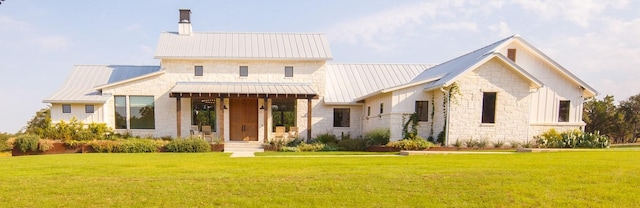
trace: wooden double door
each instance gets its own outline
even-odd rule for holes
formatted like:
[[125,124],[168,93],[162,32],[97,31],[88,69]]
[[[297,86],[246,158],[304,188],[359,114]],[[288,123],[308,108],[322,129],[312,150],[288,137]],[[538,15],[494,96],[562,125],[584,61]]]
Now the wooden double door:
[[229,118],[230,122],[230,141],[258,141],[258,99],[231,99],[229,108],[230,112]]

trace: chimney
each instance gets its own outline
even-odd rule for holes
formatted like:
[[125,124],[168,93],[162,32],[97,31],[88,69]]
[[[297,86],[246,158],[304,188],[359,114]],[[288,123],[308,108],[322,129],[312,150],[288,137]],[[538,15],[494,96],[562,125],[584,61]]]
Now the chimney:
[[178,29],[179,35],[190,35],[192,32],[192,30],[190,18],[191,11],[188,9],[180,9],[179,12],[179,31]]

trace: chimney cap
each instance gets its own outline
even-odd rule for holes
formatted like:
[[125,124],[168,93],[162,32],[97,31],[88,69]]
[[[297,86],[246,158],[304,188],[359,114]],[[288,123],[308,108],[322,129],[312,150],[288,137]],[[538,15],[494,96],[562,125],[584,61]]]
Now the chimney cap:
[[191,12],[190,9],[179,9],[179,23],[190,23],[190,16]]

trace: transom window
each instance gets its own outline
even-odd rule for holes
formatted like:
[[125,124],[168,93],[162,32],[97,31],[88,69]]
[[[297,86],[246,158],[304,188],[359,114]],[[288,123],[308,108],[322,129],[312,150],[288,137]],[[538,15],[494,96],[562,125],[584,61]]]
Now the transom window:
[[248,77],[248,66],[241,66],[240,65],[239,70],[240,77]]
[[495,123],[495,113],[496,105],[497,93],[495,92],[484,92],[483,94],[483,98],[482,119],[482,123]]
[[428,101],[416,101],[415,106],[415,113],[416,111],[418,121],[428,121]]
[[65,113],[71,113],[71,105],[69,104],[63,104],[62,107],[62,112]]
[[348,108],[334,108],[334,127],[350,127],[350,109]]
[[195,66],[194,69],[194,75],[197,76],[203,76],[203,66]]
[[286,66],[285,69],[285,77],[293,77],[293,66]]
[[563,100],[559,102],[559,109],[558,118],[558,122],[569,122],[570,105],[570,101],[568,100]]

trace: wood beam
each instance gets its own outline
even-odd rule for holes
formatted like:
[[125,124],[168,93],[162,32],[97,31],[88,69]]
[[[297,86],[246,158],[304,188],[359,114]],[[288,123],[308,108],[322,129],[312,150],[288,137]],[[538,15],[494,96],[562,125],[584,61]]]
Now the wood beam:
[[181,137],[181,97],[179,96],[177,97],[176,98],[176,113],[177,119],[176,117],[177,124],[176,122],[177,133],[177,137]]
[[225,137],[224,126],[225,126],[224,121],[224,99],[223,97],[219,97],[220,101],[217,106],[219,106],[218,109],[219,109],[218,114],[216,114],[218,118],[218,122],[216,126],[217,126],[219,134],[219,137],[221,141],[225,141]]
[[264,137],[263,141],[265,144],[268,140],[268,133],[269,129],[268,120],[268,115],[270,107],[268,107],[268,98],[266,97],[264,97],[263,105],[263,117],[264,133]]
[[308,98],[307,101],[307,111],[308,109],[307,116],[307,142],[311,140],[312,130],[312,102],[311,104],[312,99],[310,98]]

